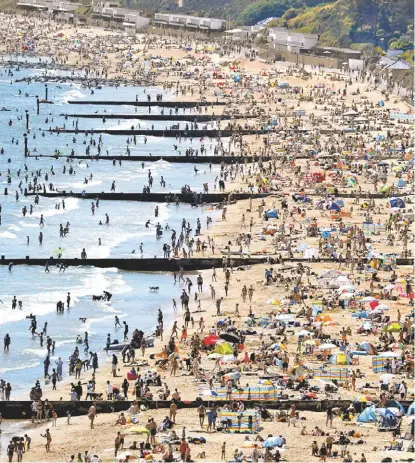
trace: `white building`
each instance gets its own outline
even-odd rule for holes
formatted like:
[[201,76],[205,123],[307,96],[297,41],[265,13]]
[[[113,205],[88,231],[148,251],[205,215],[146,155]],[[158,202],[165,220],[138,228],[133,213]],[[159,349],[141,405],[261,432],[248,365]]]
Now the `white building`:
[[300,53],[300,50],[308,50],[312,48],[317,44],[318,40],[318,35],[314,34],[301,33],[297,33],[282,27],[275,28],[269,28],[269,40],[273,45],[274,49],[287,52],[296,53]]
[[165,13],[156,13],[153,20],[153,23],[159,25],[163,25],[183,27],[204,30],[218,31],[224,28],[225,20],[212,18],[207,18],[184,15],[173,14]]
[[67,1],[49,0],[22,0],[17,3],[17,6],[27,9],[35,9],[56,12],[64,12],[62,13],[72,12],[82,6],[81,3],[75,3]]
[[149,18],[141,16],[141,12],[119,7],[119,2],[106,2],[104,3],[98,3],[92,7],[92,13],[95,18],[111,21],[121,22],[127,30],[137,30],[148,26],[149,22]]

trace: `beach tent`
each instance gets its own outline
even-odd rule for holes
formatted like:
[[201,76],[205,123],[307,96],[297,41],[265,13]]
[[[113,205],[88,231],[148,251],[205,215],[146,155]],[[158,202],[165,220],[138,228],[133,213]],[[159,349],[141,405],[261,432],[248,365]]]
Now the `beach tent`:
[[405,208],[405,202],[400,198],[393,197],[389,200],[391,208]]
[[397,181],[396,186],[398,188],[405,188],[407,184],[406,183],[402,178]]
[[224,410],[220,411],[218,416],[219,420],[228,432],[249,433],[254,433],[259,432],[260,428],[261,420],[260,413],[255,410],[246,410],[242,412],[235,412]]
[[330,270],[325,272],[318,278],[320,284],[324,287],[328,287],[334,285],[336,285],[336,281],[338,277],[342,275],[341,272],[334,270]]
[[360,414],[357,418],[357,422],[360,423],[376,422],[377,418],[374,405],[368,407],[364,410]]
[[262,443],[262,448],[269,448],[276,447],[280,447],[284,444],[284,440],[281,437],[277,436],[271,436],[273,437],[269,437],[263,442]]
[[269,210],[265,212],[265,217],[268,218],[279,218],[279,214],[277,210],[273,209],[275,210]]
[[402,326],[400,323],[396,322],[390,322],[384,326],[382,330],[384,332],[391,332],[391,333],[395,332],[399,332],[402,330]]
[[386,407],[391,409],[394,410],[398,410],[403,414],[405,413],[405,409],[402,405],[401,403],[394,399],[388,399],[386,402]]
[[219,340],[216,344],[215,347],[215,353],[217,353],[223,355],[233,354],[233,350],[232,347],[228,342]]
[[351,364],[351,359],[348,355],[343,352],[339,352],[334,354],[330,357],[329,362],[330,364],[339,365],[347,365]]
[[408,417],[410,415],[415,415],[415,400],[409,407],[407,413]]
[[344,286],[353,286],[352,282],[350,281],[348,277],[344,275],[341,275],[337,277],[335,281],[337,282],[335,283],[339,285],[339,287]]
[[389,408],[379,408],[375,410],[377,411],[376,412],[380,417],[381,426],[383,427],[390,428],[395,427],[398,423],[397,413],[396,410]]
[[375,348],[372,343],[366,342],[364,342],[359,345],[360,349],[361,349],[367,352],[368,355],[377,355],[377,352]]
[[318,305],[314,304],[313,303],[312,310],[312,316],[315,317],[320,313],[322,312],[322,307]]

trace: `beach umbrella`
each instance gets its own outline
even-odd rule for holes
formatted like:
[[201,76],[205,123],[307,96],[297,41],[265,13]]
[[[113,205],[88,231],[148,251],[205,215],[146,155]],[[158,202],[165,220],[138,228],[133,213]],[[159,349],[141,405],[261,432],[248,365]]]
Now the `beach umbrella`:
[[344,293],[339,296],[338,299],[341,300],[346,300],[351,299],[356,296],[352,293],[348,292],[349,293]]
[[340,286],[337,290],[340,293],[350,293],[355,291],[355,289],[354,285],[351,284],[348,284]]
[[209,359],[214,359],[221,358],[224,356],[221,354],[217,353],[214,353],[207,355],[208,360]]
[[219,338],[230,343],[239,344],[240,342],[240,338],[234,334],[230,333],[223,333],[219,335]]
[[305,336],[312,335],[314,334],[306,330],[302,330],[298,332],[297,331],[296,336]]
[[331,343],[324,343],[319,346],[319,350],[328,350],[339,347]]
[[226,363],[230,363],[235,361],[238,359],[235,356],[231,355],[226,355],[221,358],[221,362]]
[[359,301],[362,302],[372,302],[379,301],[375,298],[370,296],[368,296],[363,298]]
[[385,304],[380,304],[376,306],[376,310],[379,311],[383,311],[388,310],[391,308]]
[[283,439],[277,436],[273,436],[275,437],[270,437],[265,440],[262,444],[262,447],[265,448],[280,446],[282,446],[284,442]]
[[215,335],[211,335],[206,337],[205,338],[203,341],[204,345],[207,346],[215,345],[217,342],[219,338]]

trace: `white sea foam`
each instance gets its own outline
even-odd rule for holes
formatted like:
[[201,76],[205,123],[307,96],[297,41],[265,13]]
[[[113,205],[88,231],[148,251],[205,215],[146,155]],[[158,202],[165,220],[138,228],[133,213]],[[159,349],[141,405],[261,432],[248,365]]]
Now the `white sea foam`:
[[23,370],[36,367],[40,365],[40,362],[36,362],[34,361],[26,364],[21,365],[13,367],[5,368],[1,368],[0,366],[0,374],[2,374],[6,373],[10,371]]
[[11,239],[17,239],[17,235],[14,234],[10,232],[5,231],[7,232],[1,232],[0,234],[0,238]]
[[65,198],[65,209],[63,209],[61,205],[60,209],[56,209],[55,206],[45,209],[36,211],[35,210],[31,216],[39,219],[42,213],[44,217],[51,217],[57,215],[64,214],[70,211],[77,209],[79,206],[79,199],[77,198]]

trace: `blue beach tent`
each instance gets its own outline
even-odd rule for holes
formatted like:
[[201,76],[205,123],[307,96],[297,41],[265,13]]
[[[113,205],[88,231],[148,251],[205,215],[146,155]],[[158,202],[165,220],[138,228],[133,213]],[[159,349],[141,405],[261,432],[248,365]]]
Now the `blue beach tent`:
[[357,419],[357,422],[360,423],[376,422],[377,420],[376,414],[375,411],[375,407],[373,404],[372,406],[368,407],[364,410],[360,414]]
[[393,208],[405,208],[405,202],[400,198],[399,198],[394,197],[390,199],[390,206]]

